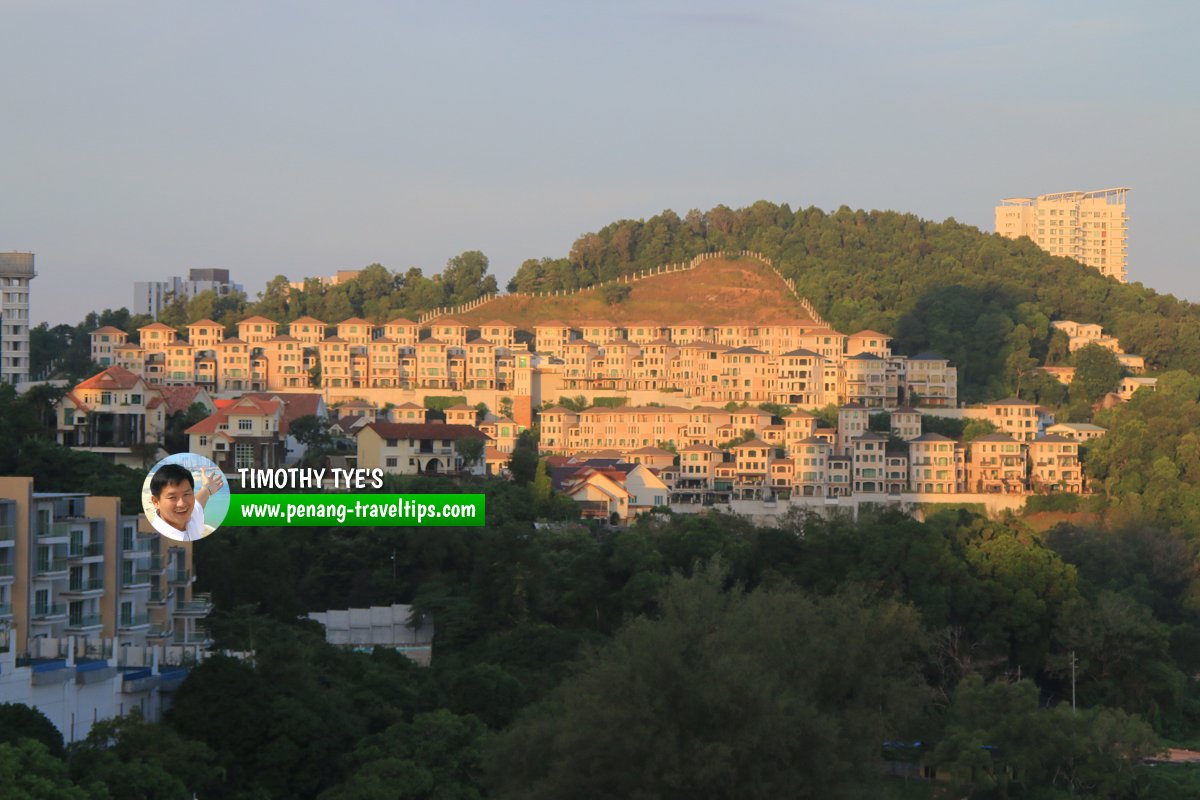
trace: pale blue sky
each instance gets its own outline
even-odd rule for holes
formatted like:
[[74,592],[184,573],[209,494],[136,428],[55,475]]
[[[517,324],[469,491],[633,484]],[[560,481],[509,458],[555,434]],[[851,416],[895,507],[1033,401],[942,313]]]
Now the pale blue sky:
[[1200,4],[1107,2],[907,3],[556,2],[467,3],[64,0],[0,0],[0,248],[36,252],[33,320],[76,321],[89,309],[130,305],[132,281],[227,266],[252,295],[275,273],[297,278],[370,263],[435,272],[461,250],[482,249],[503,284],[524,258],[565,255],[576,236],[615,220],[764,199],[804,206],[895,209],[992,228],[994,204],[1004,196],[1130,185],[1130,277],[1200,301],[1200,277],[1193,254],[1200,134]]

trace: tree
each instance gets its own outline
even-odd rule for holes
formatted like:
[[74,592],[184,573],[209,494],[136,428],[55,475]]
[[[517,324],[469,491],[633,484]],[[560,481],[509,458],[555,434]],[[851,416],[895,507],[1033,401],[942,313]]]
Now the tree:
[[45,746],[50,755],[60,759],[64,754],[63,737],[48,718],[38,709],[19,703],[0,703],[0,743],[15,744],[25,738],[37,740]]
[[1074,377],[1070,385],[1071,398],[1081,397],[1089,404],[1093,403],[1106,393],[1115,391],[1118,383],[1124,374],[1124,369],[1114,353],[1095,344],[1091,344],[1075,352],[1073,362],[1076,369]]
[[285,275],[277,275],[265,284],[263,291],[258,294],[258,301],[253,308],[253,313],[282,323],[294,319],[299,315],[292,315],[289,306],[289,299],[292,293],[290,283]]
[[1032,681],[986,683],[978,676],[969,676],[958,686],[947,720],[945,731],[934,752],[934,764],[947,767],[955,782],[978,796],[1009,797],[1039,796],[1033,792],[1053,788],[1073,796],[1123,799],[1132,788],[1138,763],[1157,749],[1153,733],[1143,721],[1119,711],[1095,709],[1074,713],[1067,704],[1052,710],[1039,709],[1037,688]]
[[514,480],[519,484],[527,484],[534,480],[539,462],[537,443],[536,439],[531,431],[522,431],[519,435],[509,460],[509,470]]
[[481,251],[467,251],[449,260],[441,275],[449,304],[458,304],[471,301],[483,295],[496,293],[498,289],[495,278],[487,275],[488,265],[488,258]]
[[538,460],[534,478],[532,484],[532,493],[535,503],[539,508],[549,502],[552,492],[552,482],[548,470],[547,462],[544,460]]
[[168,453],[174,454],[188,451],[189,442],[186,430],[206,418],[209,414],[207,409],[202,403],[192,403],[186,410],[173,414],[167,421],[167,425],[164,437],[164,446]]
[[374,736],[365,738],[348,757],[352,775],[346,782],[320,795],[320,800],[379,800],[390,797],[399,800],[482,800],[483,796],[476,783],[486,739],[486,727],[474,716],[458,716],[443,709],[428,713],[417,714],[411,723],[401,722]]
[[1163,711],[1175,709],[1182,703],[1186,678],[1172,662],[1170,651],[1170,636],[1167,626],[1155,620],[1149,609],[1131,598],[1112,592],[1101,592],[1093,601],[1075,598],[1065,605],[1055,628],[1061,654],[1052,665],[1061,680],[1066,681],[1071,673],[1070,657],[1075,655],[1078,699],[1085,705],[1101,704],[1154,718]]
[[454,445],[457,456],[462,460],[464,469],[469,471],[476,464],[484,458],[486,447],[485,439],[472,437],[464,437],[456,440]]
[[643,797],[837,798],[862,794],[878,780],[879,742],[908,733],[924,694],[917,668],[923,636],[916,612],[889,600],[876,605],[853,593],[815,600],[792,588],[723,591],[724,573],[718,566],[689,579],[673,578],[660,599],[661,618],[638,618],[617,633],[611,643],[587,656],[584,667],[502,734],[489,759],[489,777],[500,798]]
[[13,800],[89,800],[89,794],[72,783],[68,777],[65,762],[51,755],[43,743],[34,739],[22,738],[14,744],[0,742],[0,785],[3,789],[4,797]]
[[619,304],[628,299],[631,294],[632,288],[629,284],[617,284],[615,283],[606,285],[600,289],[601,297],[607,305],[614,306]]
[[77,783],[87,786],[99,783],[106,787],[112,796],[133,796],[147,798],[189,800],[197,795],[205,796],[220,785],[221,777],[215,766],[215,753],[204,744],[187,740],[165,725],[144,723],[139,709],[135,707],[130,715],[97,722],[85,740],[71,746],[70,771]]

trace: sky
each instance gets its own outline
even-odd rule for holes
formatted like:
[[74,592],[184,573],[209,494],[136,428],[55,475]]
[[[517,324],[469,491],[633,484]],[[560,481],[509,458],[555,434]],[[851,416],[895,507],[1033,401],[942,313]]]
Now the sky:
[[0,0],[0,250],[33,251],[39,275],[32,288],[32,321],[79,322],[88,311],[132,305],[132,282],[160,279],[200,267],[227,267],[252,298],[277,273],[295,280],[372,263],[437,272],[458,252],[482,249],[503,286],[524,259],[566,255],[577,236],[615,221],[765,199],[798,207],[889,209],[994,228],[994,206],[1003,197],[1129,185],[1129,279],[1200,302],[1200,280],[1192,245],[1200,142],[1200,3],[1059,2],[713,2],[709,0],[556,0],[545,2],[252,1]]

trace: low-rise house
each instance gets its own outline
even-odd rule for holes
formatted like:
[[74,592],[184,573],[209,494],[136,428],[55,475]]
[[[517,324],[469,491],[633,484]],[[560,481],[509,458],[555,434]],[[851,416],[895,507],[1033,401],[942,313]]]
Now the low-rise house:
[[1004,433],[995,433],[981,436],[968,444],[970,458],[968,469],[969,490],[982,493],[1023,493],[1026,489],[1027,464],[1023,443]]
[[429,475],[463,473],[482,475],[486,472],[486,451],[482,452],[478,461],[467,464],[456,443],[465,439],[477,439],[486,447],[490,442],[489,437],[475,427],[440,423],[425,423],[417,424],[374,422],[362,426],[356,433],[358,461],[358,467],[362,469],[381,469],[390,474],[424,474]]
[[959,446],[953,439],[937,433],[925,433],[909,442],[909,485],[914,493],[951,494],[959,491],[956,467],[956,450]]
[[987,418],[1000,433],[1006,434],[1019,441],[1031,441],[1038,435],[1039,421],[1039,411],[1037,405],[1029,401],[1013,397],[986,404]]
[[1036,492],[1065,492],[1077,494],[1083,492],[1083,480],[1079,457],[1079,442],[1061,435],[1050,434],[1036,439],[1028,445],[1030,468],[1030,489]]
[[56,411],[56,438],[60,445],[96,453],[117,463],[140,468],[158,459],[158,447],[162,443],[167,413],[167,407],[161,390],[150,385],[138,375],[120,366],[112,366],[75,386],[59,401]]
[[1107,433],[1107,429],[1090,423],[1057,423],[1046,428],[1046,434],[1062,436],[1080,442],[1089,441],[1102,437]]
[[287,423],[284,416],[285,406],[282,401],[251,395],[246,395],[233,400],[217,401],[217,411],[185,431],[189,438],[189,451],[213,461],[226,475],[235,475],[240,468],[272,468],[284,466],[287,454]]

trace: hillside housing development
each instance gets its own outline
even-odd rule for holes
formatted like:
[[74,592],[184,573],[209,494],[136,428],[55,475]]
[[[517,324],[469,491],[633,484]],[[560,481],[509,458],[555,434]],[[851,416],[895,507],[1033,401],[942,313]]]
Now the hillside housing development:
[[[559,292],[546,307],[533,297],[499,306],[517,314],[521,324],[488,317],[488,298],[420,318],[377,323],[356,316],[332,324],[307,315],[284,323],[257,314],[227,326],[205,318],[179,329],[157,322],[129,331],[105,326],[91,333],[92,357],[105,371],[74,388],[60,406],[60,442],[96,448],[103,442],[130,448],[140,434],[151,440],[165,428],[163,414],[187,400],[199,401],[210,415],[187,429],[190,449],[214,459],[229,476],[241,468],[293,464],[299,452],[288,431],[299,416],[318,415],[361,468],[396,474],[505,475],[521,431],[535,429],[556,488],[580,502],[587,515],[621,521],[665,505],[685,512],[738,503],[816,505],[868,502],[903,504],[982,502],[1011,506],[1031,494],[1088,492],[1079,449],[1105,432],[1095,426],[1056,425],[1052,412],[1015,397],[960,409],[956,367],[938,353],[897,354],[888,335],[873,329],[841,334],[823,320],[786,280],[765,270],[763,294],[791,290],[791,305],[751,321],[714,322],[711,308],[699,308],[697,320],[677,313],[664,323],[622,307],[615,318],[547,318],[576,302]],[[1072,340],[1112,347],[1097,326],[1055,322]],[[714,281],[706,261],[666,269],[678,281]],[[977,424],[969,437],[942,435],[947,419]],[[122,418],[138,401],[149,417],[141,423]],[[1121,362],[1135,373],[1144,367],[1134,355]],[[92,422],[100,412],[118,415],[108,422]],[[709,283],[703,296],[721,292]]]
[[529,403],[515,403],[516,413],[566,392],[670,392],[693,402],[768,402],[815,409],[833,403],[858,403],[879,409],[909,404],[951,408],[957,406],[957,369],[935,352],[908,356],[892,353],[891,337],[869,329],[848,335],[812,321],[798,320],[793,324],[663,324],[653,321],[619,324],[603,320],[543,321],[524,331],[499,319],[473,328],[453,318],[440,318],[424,326],[410,320],[396,319],[379,326],[357,317],[332,325],[307,316],[284,325],[258,315],[237,322],[233,337],[211,319],[188,324],[186,339],[170,326],[156,322],[139,328],[136,342],[124,331],[108,325],[91,333],[92,358],[102,366],[117,366],[158,386],[198,386],[213,394],[324,389],[328,397],[355,397],[352,390],[401,389],[435,394],[468,390],[527,398]]

